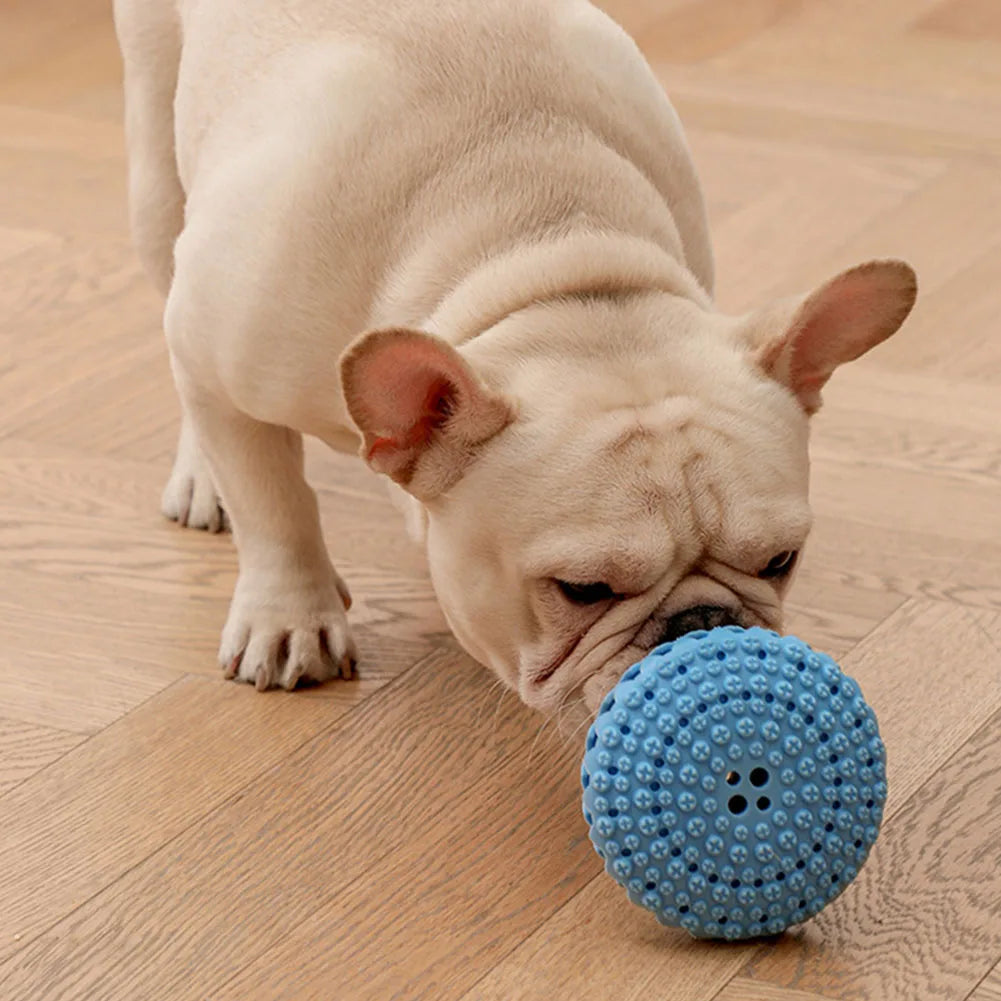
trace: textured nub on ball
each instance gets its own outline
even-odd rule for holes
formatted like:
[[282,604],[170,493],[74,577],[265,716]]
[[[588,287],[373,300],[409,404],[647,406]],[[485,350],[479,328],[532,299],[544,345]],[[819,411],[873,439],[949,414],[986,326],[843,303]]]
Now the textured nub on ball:
[[885,755],[875,716],[856,685],[828,656],[816,653],[800,640],[757,628],[722,627],[661,646],[628,671],[604,702],[587,736],[582,773],[584,813],[593,843],[609,874],[625,887],[632,902],[651,910],[662,923],[681,927],[698,937],[737,939],[777,933],[816,914],[855,878],[878,834],[886,794]]

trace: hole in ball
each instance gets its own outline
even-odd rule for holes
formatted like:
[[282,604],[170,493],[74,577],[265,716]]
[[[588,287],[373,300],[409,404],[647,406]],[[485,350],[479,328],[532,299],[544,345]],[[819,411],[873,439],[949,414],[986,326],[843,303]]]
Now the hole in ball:
[[759,797],[756,803],[758,809],[763,811],[769,809],[771,805],[771,802],[769,798],[765,796],[761,796],[763,797]]
[[750,780],[752,785],[756,787],[760,787],[767,783],[769,779],[769,773],[765,768],[757,767],[750,772]]
[[737,784],[740,780],[740,776],[738,772],[730,770],[727,774],[725,778],[726,783],[732,786]]
[[728,808],[731,813],[738,815],[744,812],[747,808],[747,802],[746,798],[738,794],[730,798],[728,802]]

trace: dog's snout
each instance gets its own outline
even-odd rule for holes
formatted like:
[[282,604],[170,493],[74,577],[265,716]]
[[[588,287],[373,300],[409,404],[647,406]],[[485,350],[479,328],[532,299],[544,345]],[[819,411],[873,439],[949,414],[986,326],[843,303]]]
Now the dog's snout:
[[739,624],[733,612],[729,609],[719,606],[699,605],[680,612],[668,619],[658,640],[658,644],[672,641],[690,632],[698,630],[707,630],[720,626]]

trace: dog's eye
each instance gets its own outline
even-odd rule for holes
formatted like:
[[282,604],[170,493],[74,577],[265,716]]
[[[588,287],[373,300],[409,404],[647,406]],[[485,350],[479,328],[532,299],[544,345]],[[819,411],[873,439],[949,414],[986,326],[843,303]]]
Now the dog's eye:
[[798,556],[798,551],[785,551],[778,554],[770,560],[766,567],[759,571],[758,578],[767,579],[773,579],[785,577],[791,572],[796,563]]
[[615,598],[615,594],[610,586],[604,582],[586,583],[574,583],[557,579],[555,582],[566,599],[571,602],[578,605],[592,605]]

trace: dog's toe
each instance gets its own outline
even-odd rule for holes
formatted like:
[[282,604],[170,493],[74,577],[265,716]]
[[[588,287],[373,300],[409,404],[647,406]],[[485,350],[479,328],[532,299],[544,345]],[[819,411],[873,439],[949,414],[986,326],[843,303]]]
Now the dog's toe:
[[298,612],[292,606],[283,611],[268,603],[257,609],[249,608],[242,602],[232,609],[219,654],[225,677],[253,684],[261,692],[275,687],[291,690],[299,686],[321,683],[334,678],[349,679],[353,677],[357,654],[338,589],[332,587],[331,600],[327,609]]

